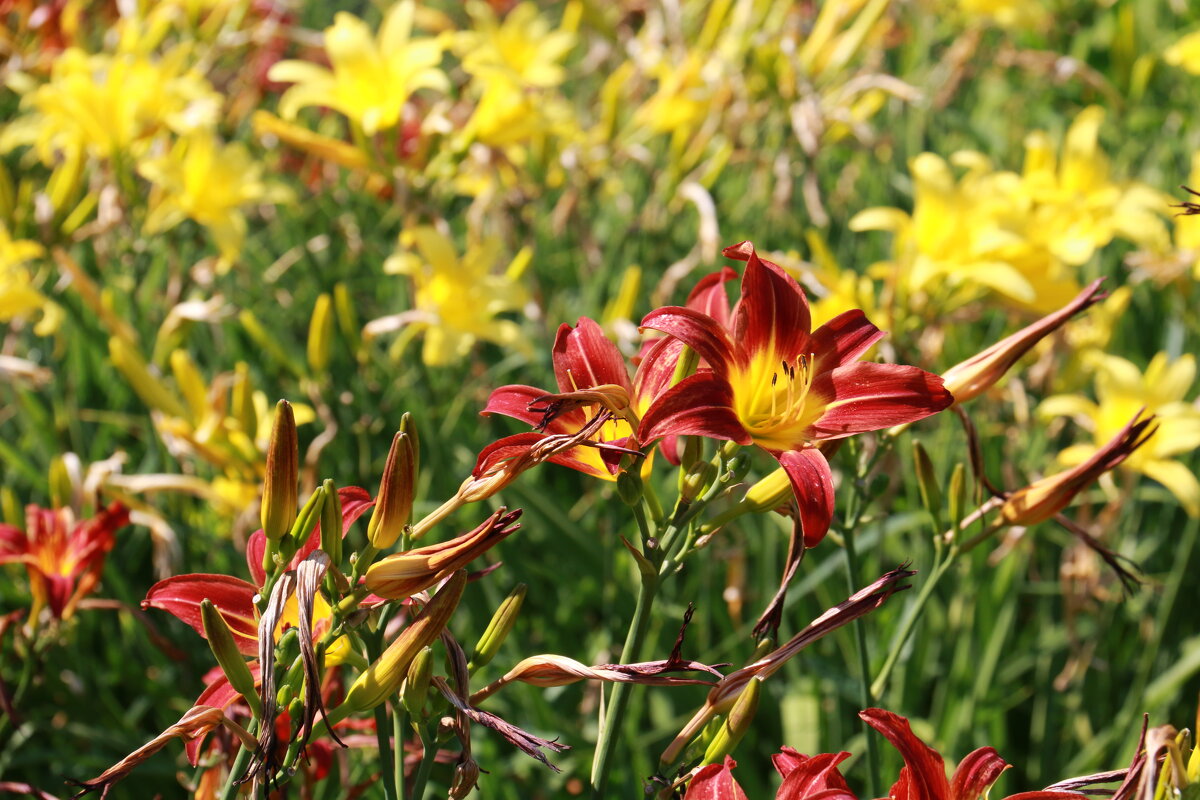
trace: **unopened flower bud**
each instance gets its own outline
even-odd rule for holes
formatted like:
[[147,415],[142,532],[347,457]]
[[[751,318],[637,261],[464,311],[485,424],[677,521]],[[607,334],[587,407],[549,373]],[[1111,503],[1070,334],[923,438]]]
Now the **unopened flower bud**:
[[433,661],[431,647],[425,647],[416,656],[409,667],[405,681],[401,690],[401,698],[405,708],[414,718],[419,718],[424,706],[432,677]]
[[322,293],[316,300],[310,321],[307,342],[307,357],[309,367],[313,374],[321,374],[328,365],[332,339],[334,322],[332,308],[332,300],[330,294]]
[[726,463],[727,471],[723,477],[724,481],[731,483],[736,483],[740,481],[745,477],[749,470],[751,465],[750,458],[744,453],[737,453],[731,456]]
[[470,660],[469,669],[473,671],[484,666],[493,659],[515,624],[520,612],[528,587],[522,583],[514,588],[497,609],[484,632],[476,644]]
[[407,436],[412,454],[412,469],[414,477],[414,483],[416,477],[419,473],[420,457],[420,442],[416,424],[410,412],[405,411],[402,415],[399,430]]
[[380,550],[390,548],[398,539],[409,519],[413,504],[415,489],[415,456],[410,437],[402,431],[395,434],[386,462],[376,503],[368,527],[368,538],[372,546]]
[[261,705],[252,675],[246,662],[239,651],[227,622],[210,599],[204,598],[200,604],[201,618],[205,637],[218,663],[232,687],[242,694],[255,717],[261,716]]
[[616,481],[618,494],[624,503],[632,507],[640,503],[644,491],[642,481],[636,470],[626,470],[618,474]]
[[699,460],[703,453],[703,439],[698,436],[685,436],[681,438],[683,446],[680,455],[680,465],[683,470],[690,470],[695,463]]
[[731,709],[727,717],[705,751],[703,763],[708,764],[719,762],[726,755],[731,753],[752,724],[757,710],[762,680],[756,676],[749,680]]
[[934,468],[927,452],[919,440],[913,439],[913,454],[915,470],[918,481],[918,487],[923,505],[937,520],[940,516],[942,507],[942,495]]
[[305,542],[322,517],[325,500],[324,486],[316,488],[298,514],[289,532],[294,542],[298,543]]
[[342,334],[353,350],[357,352],[361,343],[360,326],[355,307],[354,301],[348,288],[344,283],[339,283],[334,286],[333,301],[339,327]]
[[249,374],[249,368],[247,362],[238,362],[234,371],[230,396],[231,400],[230,415],[236,420],[241,431],[252,440],[256,439],[258,435],[258,420],[254,402],[254,393]]
[[333,479],[326,479],[323,483],[324,501],[321,511],[320,523],[321,527],[320,542],[320,549],[330,557],[331,564],[335,566],[341,563],[343,538],[342,534],[342,509],[340,497]]
[[199,421],[207,414],[209,404],[207,387],[199,370],[191,356],[184,350],[174,350],[169,357],[170,366],[178,387],[191,413],[192,419]]
[[51,507],[57,509],[71,507],[75,492],[69,468],[64,457],[57,456],[52,459],[49,470],[49,482]]
[[275,419],[268,448],[261,512],[262,529],[268,540],[277,540],[290,529],[297,516],[298,490],[298,447],[296,427],[291,406],[285,399],[277,403]]
[[789,477],[782,467],[778,467],[770,473],[753,484],[749,489],[739,505],[747,512],[761,512],[775,510],[792,498],[794,493]]
[[692,502],[711,486],[717,475],[717,468],[709,461],[698,461],[689,469],[681,474],[679,489],[681,499],[685,502]]
[[417,616],[399,635],[377,660],[361,674],[347,692],[345,705],[356,711],[367,711],[394,695],[407,676],[409,667],[420,651],[431,644],[439,637],[457,606],[466,584],[466,571],[461,569],[453,575]]
[[970,485],[967,477],[965,464],[960,462],[955,465],[948,486],[949,512],[953,530],[957,530],[959,524],[965,515],[967,506],[970,502]]

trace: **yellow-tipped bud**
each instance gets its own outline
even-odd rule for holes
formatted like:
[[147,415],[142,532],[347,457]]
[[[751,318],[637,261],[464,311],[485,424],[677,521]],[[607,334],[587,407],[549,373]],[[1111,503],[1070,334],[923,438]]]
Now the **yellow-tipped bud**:
[[401,691],[401,698],[405,708],[414,718],[419,718],[424,706],[432,676],[433,662],[431,647],[425,647],[416,656],[409,667],[405,681]]
[[783,468],[779,467],[752,485],[739,505],[749,512],[756,512],[771,511],[779,507],[792,498],[793,492],[790,480]]
[[368,538],[372,546],[380,550],[390,548],[398,539],[409,519],[413,504],[415,489],[415,455],[410,437],[402,431],[395,434],[388,456],[375,505],[368,527]]
[[497,609],[484,632],[476,644],[472,654],[469,669],[474,670],[486,665],[494,658],[500,647],[511,631],[519,615],[528,587],[522,583],[514,588]]
[[454,574],[434,596],[417,617],[400,634],[376,661],[361,674],[347,692],[345,704],[356,712],[370,710],[396,693],[407,676],[409,667],[419,652],[438,638],[458,604],[466,584],[466,571],[460,570]]
[[268,448],[261,512],[261,520],[264,533],[269,540],[277,540],[290,529],[297,516],[299,459],[296,426],[291,405],[284,399],[277,404],[275,419]]
[[235,368],[231,391],[231,416],[236,420],[242,432],[252,440],[256,439],[258,434],[258,420],[254,402],[254,393],[249,374],[249,365],[245,362],[238,362]]
[[214,655],[230,684],[235,690],[242,694],[256,718],[261,716],[261,704],[252,675],[245,660],[239,651],[227,622],[210,599],[204,598],[200,604],[201,617],[205,636]]
[[333,479],[326,479],[323,483],[322,489],[325,496],[321,514],[321,530],[320,549],[329,555],[331,564],[335,566],[341,563],[343,541],[342,534],[342,508],[339,494]]
[[322,373],[328,365],[332,339],[334,322],[331,296],[327,293],[322,293],[316,300],[310,321],[307,343],[307,357],[310,370],[315,374]]
[[348,289],[344,283],[339,283],[334,286],[333,301],[339,327],[343,336],[354,351],[358,352],[361,343],[360,326],[351,295]]
[[754,719],[758,706],[762,680],[756,676],[750,679],[739,695],[731,710],[707,748],[703,760],[704,764],[716,763],[733,750],[748,730]]

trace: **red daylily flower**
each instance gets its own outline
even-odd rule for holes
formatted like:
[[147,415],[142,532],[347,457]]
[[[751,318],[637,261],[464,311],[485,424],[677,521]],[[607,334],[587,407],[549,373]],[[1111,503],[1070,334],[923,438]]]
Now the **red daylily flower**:
[[23,563],[28,574],[33,601],[31,619],[36,619],[41,609],[47,606],[56,619],[69,619],[80,600],[92,591],[99,580],[106,555],[115,546],[115,532],[129,522],[129,512],[120,502],[114,502],[91,518],[76,522],[71,509],[46,509],[33,505],[26,506],[26,531],[7,524],[0,524],[0,563]]
[[[943,757],[916,736],[905,718],[877,707],[860,712],[862,719],[881,733],[898,749],[906,763],[889,792],[889,800],[978,800],[1009,766],[991,747],[979,748],[963,758],[951,778],[947,780]],[[775,800],[856,800],[836,766],[851,754],[845,752],[807,757],[787,747],[773,757],[774,766],[784,779]],[[727,756],[723,764],[711,764],[698,771],[691,781],[683,800],[746,800],[746,796],[730,772],[737,763]],[[1081,800],[1084,796],[1075,792],[1044,790],[1012,794],[1005,800]]]
[[954,401],[940,377],[911,366],[858,362],[858,358],[885,335],[858,310],[847,311],[812,332],[808,303],[800,286],[776,264],[759,259],[749,241],[726,249],[726,256],[748,262],[741,284],[741,295],[728,326],[692,308],[665,307],[649,313],[641,327],[662,331],[693,348],[708,366],[663,393],[643,415],[637,437],[645,445],[669,435],[697,435],[760,446],[775,458],[787,473],[798,503],[806,547],[816,546],[826,534],[832,517],[834,500],[831,469],[816,443],[915,421],[946,408]]
[[[482,452],[473,473],[477,478],[503,460],[513,459],[551,436],[576,434],[600,413],[608,412],[612,415],[591,438],[595,442],[615,448],[637,448],[633,437],[640,415],[670,383],[682,345],[677,341],[665,338],[653,344],[641,360],[631,381],[624,357],[593,320],[582,316],[574,328],[564,323],[560,327],[551,353],[559,394],[526,385],[506,385],[493,391],[481,415],[501,414],[532,424],[539,432],[518,434],[498,440]],[[614,480],[621,450],[576,446],[553,455],[548,460],[606,480]],[[561,403],[565,396],[571,396],[569,405]]]

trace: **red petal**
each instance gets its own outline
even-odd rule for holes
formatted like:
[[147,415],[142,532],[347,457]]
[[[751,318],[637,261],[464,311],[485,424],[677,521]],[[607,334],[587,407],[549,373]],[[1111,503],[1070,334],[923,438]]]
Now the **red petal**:
[[668,389],[673,378],[684,344],[678,339],[667,337],[654,342],[639,364],[635,375],[632,401],[636,412],[642,412],[658,396]]
[[[235,702],[243,696],[230,685],[225,675],[216,668],[219,674],[216,680],[205,688],[193,705],[198,706],[204,705],[226,710]],[[187,740],[185,744],[185,752],[191,766],[195,767],[198,762],[201,748],[206,736],[198,736]],[[249,665],[252,677],[257,685],[260,680],[260,670],[257,662],[253,662]]]
[[798,284],[776,265],[759,259],[750,245],[747,267],[742,280],[740,300],[734,312],[732,329],[734,339],[748,356],[767,348],[773,353],[772,358],[790,360],[799,355],[816,351],[810,346],[811,320],[807,300]]
[[[834,754],[818,754],[809,758],[802,755],[793,749],[784,747],[780,753],[771,757],[777,771],[785,779],[777,800],[786,796],[807,797],[808,793],[832,788],[849,791],[847,784],[837,768],[840,763],[851,755],[844,751]],[[788,795],[782,794],[785,788],[796,794]]]
[[811,439],[833,439],[915,421],[942,410],[953,402],[953,398],[945,388],[940,377],[911,366],[858,362],[816,376],[811,392],[828,404],[824,413],[810,429],[809,434]]
[[812,352],[816,355],[819,371],[827,371],[855,361],[873,345],[886,335],[867,319],[864,313],[857,308],[842,313],[813,332],[811,339]]
[[906,765],[892,793],[893,800],[949,800],[950,786],[945,775],[944,761],[938,753],[913,734],[908,719],[882,709],[871,708],[860,712],[859,716],[886,737],[900,753]]
[[783,746],[778,754],[772,755],[772,762],[780,776],[785,778],[795,769],[809,760],[809,757],[802,754],[793,748],[787,746]]
[[833,476],[825,456],[816,448],[809,447],[799,450],[773,453],[789,477],[797,502],[806,549],[814,547],[824,538],[831,524],[834,508]]
[[692,309],[669,305],[653,311],[642,320],[641,327],[661,331],[680,340],[696,351],[716,373],[725,374],[730,363],[742,360],[741,353],[731,337],[729,330],[710,317]]
[[142,602],[143,609],[156,608],[167,611],[194,629],[203,637],[204,632],[199,603],[205,599],[211,600],[232,631],[239,652],[248,655],[257,655],[257,624],[253,599],[258,591],[254,585],[230,576],[218,574],[188,574],[168,578],[155,584]]
[[[510,385],[497,388],[492,393],[480,415],[498,413],[524,422],[536,428],[542,424],[543,412],[529,411],[528,407],[531,402],[548,394],[547,390],[525,385]],[[545,430],[551,433],[570,433],[578,430],[588,419],[581,409],[572,409],[555,417],[547,426]]]
[[[528,432],[502,438],[485,447],[478,456],[472,475],[478,478],[499,468],[506,461],[524,454],[534,445],[546,438],[546,433]],[[581,460],[575,454],[580,448],[576,447],[557,454],[548,459],[551,462],[594,476],[611,479],[611,473],[594,463]]]
[[776,800],[857,800],[856,796],[847,788],[830,788],[809,793],[802,790],[795,790],[789,785],[791,781],[786,779],[776,795]]
[[734,779],[731,772],[736,763],[728,754],[721,765],[711,764],[700,769],[692,779],[683,800],[747,800],[746,795]]
[[23,531],[11,525],[5,524],[0,524],[0,563],[22,560],[28,548],[28,541]]
[[686,307],[696,310],[711,317],[724,327],[728,327],[730,320],[730,302],[725,287],[725,283],[738,277],[737,271],[725,266],[721,271],[707,275],[700,280],[687,298]]
[[750,444],[752,440],[739,421],[732,407],[733,397],[729,383],[710,372],[700,372],[685,379],[658,398],[643,416],[638,433],[639,441],[647,445],[668,434],[683,435],[698,435]]
[[569,392],[606,384],[617,384],[629,390],[630,384],[626,362],[616,345],[607,338],[598,324],[586,317],[581,317],[575,329],[565,324],[560,327],[552,350],[554,369],[560,392]]
[[951,800],[977,800],[1000,776],[1009,766],[992,747],[983,747],[974,751],[963,758],[952,777],[950,793]]
[[[338,492],[342,507],[342,535],[344,538],[349,529],[375,502],[364,488],[357,487],[342,487]],[[247,543],[246,554],[248,568],[256,584],[262,587],[266,577],[262,566],[266,545],[265,533],[260,529],[252,533]],[[292,570],[320,546],[320,527],[319,521],[305,543],[297,551],[289,565]]]
[[1036,790],[1018,793],[1009,796],[1004,800],[1083,800],[1086,796],[1079,793],[1064,791]]

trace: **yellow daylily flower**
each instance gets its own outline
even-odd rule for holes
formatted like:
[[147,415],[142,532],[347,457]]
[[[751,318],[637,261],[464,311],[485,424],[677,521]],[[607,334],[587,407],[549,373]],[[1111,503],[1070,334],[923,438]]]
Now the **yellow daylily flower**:
[[345,115],[368,136],[393,127],[399,122],[405,104],[412,93],[421,89],[448,91],[450,82],[439,68],[444,48],[441,38],[412,37],[415,3],[405,0],[392,6],[386,14],[377,39],[364,21],[346,12],[336,14],[334,24],[325,30],[325,48],[333,70],[306,61],[294,60],[281,61],[271,67],[267,76],[273,81],[296,84],[285,92],[280,101],[280,113],[286,119],[293,119],[301,108],[309,106],[328,106]]
[[34,329],[36,334],[43,336],[53,333],[61,316],[61,310],[35,288],[33,275],[25,265],[31,260],[41,257],[44,253],[42,246],[36,242],[28,240],[13,240],[4,224],[0,221],[0,322],[6,323],[40,314],[40,319]]
[[499,314],[520,309],[527,301],[527,293],[518,281],[531,257],[529,248],[522,249],[501,275],[493,272],[502,248],[502,241],[494,236],[470,243],[466,253],[460,257],[451,238],[432,227],[423,226],[401,235],[401,251],[385,262],[385,272],[411,275],[415,289],[413,311],[375,320],[366,326],[365,333],[370,336],[408,326],[410,335],[424,331],[423,359],[427,365],[440,366],[455,362],[466,356],[477,340],[490,341],[504,347],[528,353],[529,344],[514,321],[496,318]]
[[552,30],[549,22],[541,16],[533,3],[524,2],[509,11],[501,23],[489,4],[471,1],[467,7],[476,29],[458,33],[454,49],[461,55],[463,68],[474,77],[485,80],[499,79],[515,86],[543,88],[552,88],[562,83],[566,74],[560,62],[575,44],[575,34],[564,29]]
[[266,181],[263,177],[263,167],[240,142],[223,146],[216,137],[206,132],[180,138],[166,155],[142,161],[139,172],[153,184],[149,200],[149,210],[143,230],[148,235],[170,229],[188,217],[210,230],[220,252],[218,270],[224,272],[238,259],[248,226],[241,207],[252,204],[288,202],[292,195],[284,186]]
[[957,0],[958,9],[969,17],[978,19],[1008,29],[1033,29],[1042,28],[1051,18],[1045,6],[1026,0]]
[[1122,464],[1161,483],[1175,495],[1190,516],[1200,516],[1200,483],[1190,468],[1175,458],[1200,447],[1200,409],[1184,400],[1196,378],[1196,359],[1190,353],[1170,362],[1167,354],[1160,352],[1151,361],[1144,373],[1132,363],[1117,356],[1105,355],[1094,358],[1096,402],[1080,395],[1058,395],[1048,398],[1039,406],[1038,413],[1041,417],[1070,416],[1092,432],[1096,444],[1077,444],[1060,453],[1059,461],[1068,467],[1083,463],[1097,450],[1097,446],[1109,440],[1141,409],[1156,416],[1157,432]]
[[1163,56],[1164,62],[1170,65],[1179,67],[1195,75],[1200,75],[1200,30],[1186,34],[1164,51]]

